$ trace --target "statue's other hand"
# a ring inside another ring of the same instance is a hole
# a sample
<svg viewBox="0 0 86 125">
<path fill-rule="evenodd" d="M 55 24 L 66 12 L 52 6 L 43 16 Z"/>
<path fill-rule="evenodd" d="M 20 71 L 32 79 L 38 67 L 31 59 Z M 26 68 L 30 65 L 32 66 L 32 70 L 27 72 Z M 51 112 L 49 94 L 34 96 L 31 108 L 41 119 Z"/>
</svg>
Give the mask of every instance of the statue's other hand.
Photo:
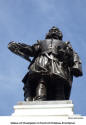
<svg viewBox="0 0 86 125">
<path fill-rule="evenodd" d="M 73 75 L 76 77 L 82 76 L 83 75 L 81 71 L 79 69 L 75 68 L 73 68 L 72 71 Z"/>
</svg>

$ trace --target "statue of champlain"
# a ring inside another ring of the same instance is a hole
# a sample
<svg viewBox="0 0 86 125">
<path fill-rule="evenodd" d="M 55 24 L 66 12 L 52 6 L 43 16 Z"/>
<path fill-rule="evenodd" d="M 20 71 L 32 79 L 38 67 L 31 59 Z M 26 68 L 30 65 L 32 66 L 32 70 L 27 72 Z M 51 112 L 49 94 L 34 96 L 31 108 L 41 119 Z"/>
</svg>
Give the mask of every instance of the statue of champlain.
<svg viewBox="0 0 86 125">
<path fill-rule="evenodd" d="M 10 42 L 8 45 L 8 48 L 14 53 L 22 57 L 30 62 L 30 64 L 28 68 L 28 72 L 23 79 L 24 86 L 23 91 L 24 89 L 24 100 L 26 101 L 41 100 L 39 101 L 54 100 L 68 100 L 70 96 L 71 88 L 72 86 L 73 76 L 80 77 L 78 76 L 82 76 L 82 66 L 81 61 L 78 55 L 73 49 L 69 41 L 65 42 L 62 40 L 63 36 L 61 31 L 57 28 L 56 27 L 52 27 L 46 35 L 45 40 L 37 40 L 37 43 L 31 46 L 23 43 Z M 31 61 L 30 57 L 33 57 Z"/>
</svg>

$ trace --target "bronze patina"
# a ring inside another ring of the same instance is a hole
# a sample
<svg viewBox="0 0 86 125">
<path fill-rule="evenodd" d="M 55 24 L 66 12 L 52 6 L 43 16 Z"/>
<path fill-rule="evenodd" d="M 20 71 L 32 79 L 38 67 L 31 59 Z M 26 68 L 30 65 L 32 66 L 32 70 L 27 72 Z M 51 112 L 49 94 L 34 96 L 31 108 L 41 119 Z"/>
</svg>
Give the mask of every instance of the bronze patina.
<svg viewBox="0 0 86 125">
<path fill-rule="evenodd" d="M 69 41 L 64 42 L 62 39 L 63 37 L 62 33 L 59 29 L 54 26 L 55 27 L 52 27 L 46 35 L 45 40 L 37 40 L 37 43 L 31 46 L 23 43 L 10 42 L 8 45 L 8 48 L 14 53 L 22 57 L 30 62 L 30 64 L 28 68 L 28 72 L 23 79 L 24 86 L 23 91 L 24 89 L 24 99 L 25 101 L 42 100 L 40 101 L 49 100 L 68 100 L 70 96 L 71 88 L 72 86 L 73 76 L 80 77 L 78 76 L 82 76 L 82 66 L 81 61 L 78 55 L 73 49 Z M 31 61 L 30 57 L 33 57 Z"/>
</svg>

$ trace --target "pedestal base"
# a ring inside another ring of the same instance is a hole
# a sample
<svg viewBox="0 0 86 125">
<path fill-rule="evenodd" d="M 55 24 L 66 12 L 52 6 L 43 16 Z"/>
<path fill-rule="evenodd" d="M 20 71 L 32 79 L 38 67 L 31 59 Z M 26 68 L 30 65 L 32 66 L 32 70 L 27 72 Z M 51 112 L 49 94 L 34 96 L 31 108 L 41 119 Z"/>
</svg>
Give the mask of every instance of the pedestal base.
<svg viewBox="0 0 86 125">
<path fill-rule="evenodd" d="M 73 105 L 71 100 L 67 100 L 65 101 L 39 101 L 25 102 L 20 102 L 15 106 L 14 107 L 14 114 L 13 112 L 12 116 L 67 116 L 75 114 L 73 112 Z"/>
<path fill-rule="evenodd" d="M 17 124 L 22 125 L 44 125 L 42 124 L 47 125 L 52 125 L 56 124 L 56 125 L 60 124 L 65 125 L 65 124 L 70 125 L 74 124 L 75 125 L 86 125 L 86 119 L 85 115 L 84 117 L 79 115 L 75 115 L 73 111 L 73 105 L 71 100 L 67 100 L 65 101 L 40 101 L 24 102 L 20 102 L 15 106 L 14 107 L 14 114 L 13 112 L 12 116 L 8 116 L 0 117 L 0 123 L 6 125 L 13 125 Z"/>
</svg>

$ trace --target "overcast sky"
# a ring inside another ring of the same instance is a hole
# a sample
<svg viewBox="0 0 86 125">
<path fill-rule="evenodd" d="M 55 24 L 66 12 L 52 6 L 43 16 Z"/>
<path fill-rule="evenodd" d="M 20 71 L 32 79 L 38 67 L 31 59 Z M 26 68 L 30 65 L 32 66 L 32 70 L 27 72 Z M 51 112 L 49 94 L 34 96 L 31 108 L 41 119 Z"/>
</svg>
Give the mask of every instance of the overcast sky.
<svg viewBox="0 0 86 125">
<path fill-rule="evenodd" d="M 73 101 L 74 107 L 74 112 L 77 114 L 85 115 L 86 117 L 86 0 L 0 0 L 0 115 L 11 115 L 13 111 L 13 106 L 17 104 L 19 101 L 23 101 L 23 84 L 21 81 L 28 70 L 27 68 L 29 64 L 30 63 L 20 57 L 12 53 L 8 50 L 7 46 L 10 41 L 23 42 L 30 45 L 34 44 L 37 40 L 41 40 L 45 38 L 45 35 L 52 26 L 55 26 L 60 28 L 60 29 L 63 33 L 63 40 L 65 41 L 70 40 L 71 43 L 73 48 L 79 55 L 82 61 L 83 71 L 83 77 L 76 78 L 74 77 L 71 95 L 70 99 Z"/>
</svg>

